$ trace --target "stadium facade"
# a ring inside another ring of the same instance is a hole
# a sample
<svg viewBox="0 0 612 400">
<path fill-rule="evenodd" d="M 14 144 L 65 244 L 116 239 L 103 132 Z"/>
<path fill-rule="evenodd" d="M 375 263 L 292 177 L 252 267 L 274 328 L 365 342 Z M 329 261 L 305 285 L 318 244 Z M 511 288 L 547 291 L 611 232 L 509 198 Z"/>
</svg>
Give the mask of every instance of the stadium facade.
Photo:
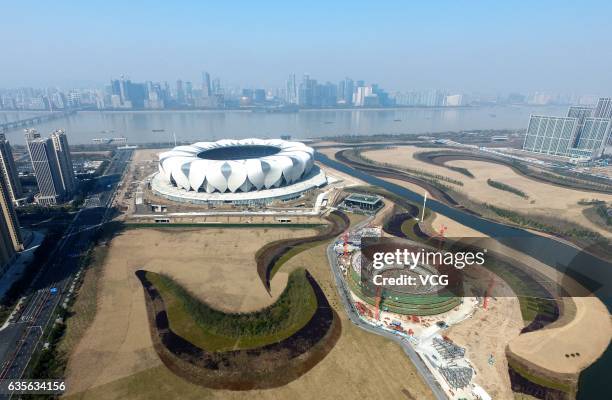
<svg viewBox="0 0 612 400">
<path fill-rule="evenodd" d="M 195 204 L 225 203 L 244 204 L 256 204 L 267 203 L 274 200 L 287 200 L 299 197 L 303 193 L 327 183 L 325 175 L 314 163 L 314 149 L 302 143 L 275 139 L 268 140 L 258 139 L 249 139 L 237 140 L 225 139 L 214 142 L 198 142 L 191 145 L 177 147 L 159 155 L 158 173 L 152 178 L 151 187 L 155 193 L 170 200 Z"/>
</svg>

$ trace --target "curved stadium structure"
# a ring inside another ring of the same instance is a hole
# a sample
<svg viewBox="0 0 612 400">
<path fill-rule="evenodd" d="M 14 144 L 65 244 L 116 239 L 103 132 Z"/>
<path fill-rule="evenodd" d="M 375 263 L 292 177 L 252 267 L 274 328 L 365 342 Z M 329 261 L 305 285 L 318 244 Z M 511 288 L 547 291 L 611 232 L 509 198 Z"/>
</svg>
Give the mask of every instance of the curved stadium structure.
<svg viewBox="0 0 612 400">
<path fill-rule="evenodd" d="M 199 204 L 212 202 L 247 203 L 263 203 L 276 199 L 285 200 L 298 197 L 302 193 L 310 189 L 324 185 L 326 181 L 324 173 L 314 165 L 314 149 L 299 142 L 292 142 L 275 139 L 270 140 L 254 139 L 232 140 L 225 139 L 214 142 L 199 142 L 186 146 L 180 146 L 159 155 L 159 173 L 152 179 L 152 188 L 157 194 L 175 201 Z"/>
</svg>

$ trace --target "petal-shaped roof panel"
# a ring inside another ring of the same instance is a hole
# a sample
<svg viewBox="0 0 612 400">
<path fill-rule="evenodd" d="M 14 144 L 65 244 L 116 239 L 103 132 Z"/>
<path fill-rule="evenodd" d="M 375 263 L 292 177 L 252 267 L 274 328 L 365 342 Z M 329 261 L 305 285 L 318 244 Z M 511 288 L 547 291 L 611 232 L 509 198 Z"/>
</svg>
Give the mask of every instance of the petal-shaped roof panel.
<svg viewBox="0 0 612 400">
<path fill-rule="evenodd" d="M 167 182 L 185 190 L 189 190 L 213 192 L 262 190 L 298 182 L 309 172 L 314 164 L 314 150 L 302 143 L 275 139 L 265 139 L 251 138 L 242 140 L 227 139 L 211 142 L 198 142 L 188 146 L 183 145 L 159 154 L 159 166 L 160 176 Z M 214 157 L 210 152 L 206 154 L 207 150 L 215 151 Z"/>
</svg>

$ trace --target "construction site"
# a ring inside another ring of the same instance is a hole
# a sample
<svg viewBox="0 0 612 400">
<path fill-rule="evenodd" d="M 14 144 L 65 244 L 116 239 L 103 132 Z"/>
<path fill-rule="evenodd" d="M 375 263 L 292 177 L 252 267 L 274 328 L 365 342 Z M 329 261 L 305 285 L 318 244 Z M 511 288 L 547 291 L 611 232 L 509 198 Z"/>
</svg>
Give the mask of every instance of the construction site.
<svg viewBox="0 0 612 400">
<path fill-rule="evenodd" d="M 362 238 L 378 238 L 387 235 L 380 226 L 366 225 L 345 233 L 333 243 L 333 268 L 337 268 L 341 275 L 350 300 L 350 306 L 362 322 L 399 338 L 404 345 L 412 348 L 448 397 L 452 399 L 478 399 L 483 400 L 492 398 L 479 383 L 477 367 L 470 361 L 466 348 L 454 342 L 445 332 L 451 328 L 471 319 L 479 309 L 488 309 L 490 297 L 473 297 L 431 296 L 432 288 L 427 286 L 421 286 L 409 293 L 392 292 L 378 287 L 375 296 L 368 296 L 362 285 L 360 277 L 362 264 Z M 491 354 L 487 362 L 491 365 L 495 363 L 495 357 Z M 427 271 L 416 268 L 413 273 L 427 273 Z"/>
<path fill-rule="evenodd" d="M 362 239 L 397 237 L 406 238 L 405 231 L 415 231 L 414 244 L 419 242 L 418 234 L 445 237 L 449 228 L 455 236 L 474 236 L 478 235 L 443 214 L 433 212 L 393 197 L 338 167 L 318 162 L 317 166 L 325 173 L 327 184 L 304 192 L 297 198 L 277 200 L 264 204 L 191 204 L 173 201 L 158 195 L 151 187 L 151 179 L 157 172 L 159 150 L 137 150 L 116 198 L 116 205 L 124 212 L 119 216 L 126 224 L 144 228 L 159 228 L 159 224 L 191 228 L 213 226 L 223 230 L 249 226 L 253 229 L 263 228 L 265 235 L 270 225 L 286 225 L 287 229 L 320 229 L 325 225 L 324 216 L 337 210 L 346 213 L 354 223 L 327 247 L 327 255 L 335 285 L 331 286 L 343 303 L 349 318 L 357 327 L 400 345 L 405 354 L 399 354 L 414 366 L 437 398 L 462 399 L 513 399 L 515 395 L 511 372 L 517 363 L 507 352 L 523 355 L 529 346 L 520 346 L 519 334 L 524 340 L 538 334 L 520 335 L 529 322 L 524 318 L 524 307 L 515 296 L 497 297 L 490 290 L 494 285 L 496 293 L 513 291 L 501 278 L 491 278 L 490 287 L 480 295 L 437 295 L 430 285 L 422 285 L 407 291 L 380 288 L 376 293 L 366 293 L 362 285 Z M 420 265 L 411 273 L 415 276 L 431 273 L 428 265 Z M 571 355 L 569 361 L 586 359 L 587 350 L 581 349 L 582 358 Z M 285 285 L 273 282 L 272 287 L 277 290 Z M 546 335 L 552 330 L 539 330 L 539 336 Z"/>
<path fill-rule="evenodd" d="M 321 166 L 321 170 L 325 171 L 326 181 L 325 185 L 304 191 L 299 197 L 272 201 L 264 204 L 250 204 L 218 203 L 192 204 L 170 200 L 161 196 L 152 189 L 152 178 L 158 174 L 158 156 L 164 149 L 145 149 L 136 151 L 125 178 L 119 186 L 116 204 L 122 212 L 121 218 L 127 223 L 146 224 L 287 224 L 301 224 L 316 223 L 320 216 L 328 209 L 327 205 L 337 202 L 338 189 L 347 184 L 347 179 L 339 174 Z"/>
</svg>

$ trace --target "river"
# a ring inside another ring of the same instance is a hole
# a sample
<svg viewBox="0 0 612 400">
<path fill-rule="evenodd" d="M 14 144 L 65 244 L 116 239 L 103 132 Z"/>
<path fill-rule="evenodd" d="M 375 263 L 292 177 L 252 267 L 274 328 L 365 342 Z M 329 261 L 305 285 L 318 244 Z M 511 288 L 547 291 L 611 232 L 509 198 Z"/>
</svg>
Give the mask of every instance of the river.
<svg viewBox="0 0 612 400">
<path fill-rule="evenodd" d="M 479 231 L 494 238 L 505 245 L 530 256 L 554 268 L 566 273 L 592 291 L 607 307 L 612 310 L 612 264 L 602 260 L 562 242 L 518 228 L 509 226 L 473 215 L 434 200 L 429 198 L 427 205 L 432 211 L 446 216 L 466 226 Z M 608 393 L 603 382 L 607 382 L 612 368 L 612 351 L 610 345 L 601 358 L 588 368 L 581 374 L 579 382 L 578 400 L 587 400 L 608 398 Z M 424 201 L 422 196 L 406 188 L 391 183 L 356 169 L 317 153 L 317 160 L 333 168 L 373 185 L 381 187 L 392 193 L 420 205 Z"/>
<path fill-rule="evenodd" d="M 489 106 L 491 107 L 441 108 L 437 109 L 417 108 L 356 110 L 303 110 L 297 113 L 274 113 L 234 111 L 87 111 L 34 126 L 43 134 L 47 134 L 55 128 L 66 129 L 71 144 L 91 144 L 94 138 L 126 137 L 130 144 L 157 142 L 173 142 L 173 133 L 178 141 L 202 141 L 226 138 L 269 137 L 276 138 L 282 135 L 290 135 L 296 139 L 315 138 L 327 136 L 387 134 L 421 134 L 432 132 L 486 129 L 526 129 L 530 114 L 565 116 L 566 106 Z M 606 284 L 605 291 L 599 291 L 599 297 L 611 308 L 610 286 L 612 269 L 608 263 L 600 264 L 601 260 L 591 259 L 565 244 L 515 228 L 482 219 L 431 200 L 427 203 L 433 211 L 441 213 L 461 223 L 502 240 L 506 245 L 516 248 L 550 265 L 562 264 L 578 256 L 587 258 L 579 262 L 584 265 L 583 274 Z M 612 351 L 609 347 L 604 355 L 581 375 L 578 400 L 606 398 L 601 382 L 606 382 L 612 367 Z M 348 167 L 343 164 L 333 166 L 373 184 L 381 186 L 407 199 L 420 203 L 422 199 L 420 195 Z M 0 123 L 23 119 L 41 114 L 36 112 L 0 111 Z M 7 136 L 13 144 L 24 144 L 23 129 L 8 131 Z M 328 163 L 333 161 L 322 157 L 321 161 Z"/>
<path fill-rule="evenodd" d="M 157 142 L 172 142 L 174 133 L 178 141 L 202 141 L 226 138 L 268 137 L 275 138 L 286 134 L 298 139 L 343 135 L 397 134 L 418 134 L 433 132 L 486 129 L 526 129 L 530 113 L 564 116 L 568 107 L 551 106 L 547 107 L 525 106 L 488 106 L 486 107 L 370 109 L 304 110 L 294 113 L 273 113 L 232 110 L 201 111 L 82 111 L 67 117 L 40 124 L 34 127 L 44 135 L 56 128 L 66 129 L 71 144 L 90 144 L 94 138 L 126 137 L 130 144 Z M 0 123 L 28 118 L 41 113 L 29 112 L 0 111 Z M 13 143 L 19 144 L 24 143 L 22 128 L 8 131 L 8 138 Z"/>
</svg>

